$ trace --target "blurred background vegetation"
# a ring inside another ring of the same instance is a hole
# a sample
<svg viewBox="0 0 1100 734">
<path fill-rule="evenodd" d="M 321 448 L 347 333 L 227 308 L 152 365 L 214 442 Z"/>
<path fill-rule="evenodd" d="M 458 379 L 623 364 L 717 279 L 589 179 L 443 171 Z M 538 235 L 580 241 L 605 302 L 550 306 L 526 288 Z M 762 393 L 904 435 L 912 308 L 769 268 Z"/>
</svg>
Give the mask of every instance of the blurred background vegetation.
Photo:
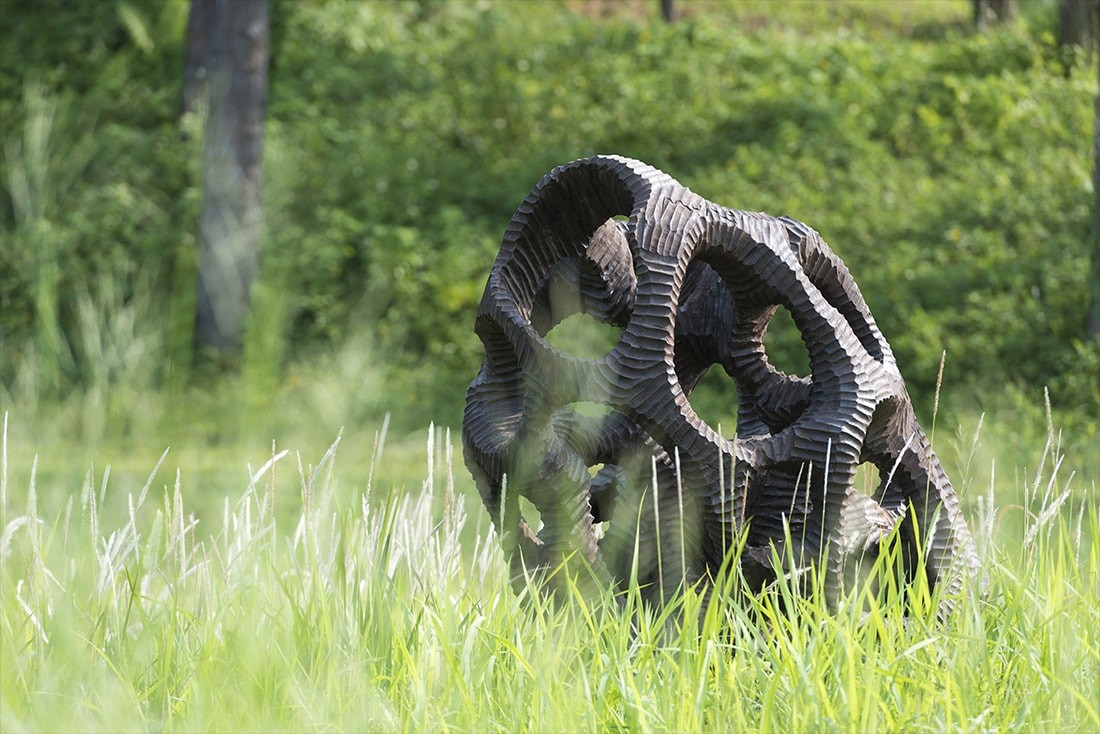
<svg viewBox="0 0 1100 734">
<path fill-rule="evenodd" d="M 203 119 L 183 103 L 189 2 L 181 0 L 70 3 L 63 0 L 4 0 L 0 76 L 0 401 L 29 447 L 57 465 L 109 461 L 147 469 L 168 443 L 198 465 L 223 466 L 218 445 L 262 459 L 274 436 L 323 448 L 343 425 L 364 456 L 385 412 L 400 436 L 434 424 L 459 428 L 465 387 L 482 361 L 472 320 L 505 225 L 536 181 L 555 165 L 601 152 L 644 159 L 716 203 L 791 216 L 811 224 L 847 263 L 894 351 L 923 421 L 931 421 L 940 354 L 947 353 L 938 421 L 969 434 L 983 411 L 998 452 L 1016 456 L 1045 430 L 1043 389 L 1093 492 L 1100 472 L 1100 345 L 1087 327 L 1098 235 L 1092 224 L 1096 67 L 1087 45 L 1060 42 L 1059 0 L 1019 0 L 1010 18 L 976 19 L 973 0 L 810 1 L 676 0 L 673 22 L 663 22 L 660 0 L 338 2 L 270 0 L 270 69 L 264 149 L 264 243 L 241 351 L 215 358 L 195 346 Z M 781 364 L 803 352 L 795 332 L 778 330 L 769 347 Z M 722 392 L 709 388 L 698 398 L 700 414 L 722 415 Z"/>
</svg>

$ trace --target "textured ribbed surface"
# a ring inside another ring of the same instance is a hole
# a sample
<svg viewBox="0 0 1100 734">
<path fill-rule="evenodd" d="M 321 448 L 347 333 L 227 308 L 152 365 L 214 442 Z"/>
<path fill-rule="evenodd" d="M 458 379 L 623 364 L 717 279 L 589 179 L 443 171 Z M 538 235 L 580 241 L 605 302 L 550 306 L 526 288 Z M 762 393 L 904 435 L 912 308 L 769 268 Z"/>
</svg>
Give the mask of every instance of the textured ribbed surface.
<svg viewBox="0 0 1100 734">
<path fill-rule="evenodd" d="M 565 571 L 596 584 L 621 583 L 634 572 L 654 597 L 715 572 L 738 533 L 748 525 L 748 546 L 740 559 L 748 577 L 764 580 L 774 575 L 772 548 L 789 564 L 826 559 L 826 589 L 835 595 L 899 523 L 903 554 L 935 583 L 957 584 L 976 570 L 977 558 L 953 489 L 915 418 L 901 374 L 850 273 L 814 230 L 795 220 L 732 210 L 708 202 L 649 165 L 616 156 L 600 156 L 563 165 L 546 175 L 521 205 L 506 230 L 475 324 L 487 358 L 468 391 L 463 428 L 465 457 L 519 579 L 524 571 L 543 574 L 552 589 Z M 739 401 L 736 439 L 722 437 L 695 414 L 688 395 L 714 364 L 735 380 Z M 553 326 L 576 311 L 623 329 L 616 347 L 600 359 L 581 359 L 551 346 L 544 337 Z M 769 365 L 763 337 L 777 307 L 789 310 L 808 350 L 811 375 L 790 377 Z M 858 465 L 876 466 L 882 482 L 872 497 L 853 488 Z M 520 515 L 518 497 L 528 498 L 541 514 L 542 526 L 536 535 Z M 605 405 L 603 416 L 581 414 L 578 404 Z M 607 523 L 600 539 L 595 524 Z"/>
</svg>

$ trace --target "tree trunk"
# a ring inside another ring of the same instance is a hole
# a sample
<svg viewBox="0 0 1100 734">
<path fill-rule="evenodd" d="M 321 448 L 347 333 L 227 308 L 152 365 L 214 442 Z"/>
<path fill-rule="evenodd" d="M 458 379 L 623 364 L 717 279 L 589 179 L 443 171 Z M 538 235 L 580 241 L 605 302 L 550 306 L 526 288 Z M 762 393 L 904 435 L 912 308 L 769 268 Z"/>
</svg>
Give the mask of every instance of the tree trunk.
<svg viewBox="0 0 1100 734">
<path fill-rule="evenodd" d="M 972 0 L 972 5 L 974 20 L 978 28 L 983 30 L 992 24 L 1011 20 L 1015 14 L 1015 0 Z"/>
<path fill-rule="evenodd" d="M 203 193 L 199 232 L 200 248 L 196 332 L 197 345 L 226 354 L 240 349 L 249 304 L 250 290 L 257 273 L 263 229 L 261 201 L 263 129 L 266 103 L 270 37 L 268 0 L 192 0 L 189 18 L 184 93 L 184 109 L 205 114 L 202 181 Z"/>
<path fill-rule="evenodd" d="M 1097 92 L 1094 129 L 1094 169 L 1093 176 L 1094 196 L 1090 234 L 1091 243 L 1090 254 L 1090 301 L 1086 332 L 1088 338 L 1093 341 L 1100 341 L 1100 91 Z M 1098 82 L 1100 82 L 1100 51 L 1096 56 Z"/>
<path fill-rule="evenodd" d="M 1059 40 L 1061 45 L 1077 45 L 1087 48 L 1095 46 L 1100 36 L 1100 0 L 1060 0 L 1059 7 Z"/>
<path fill-rule="evenodd" d="M 676 15 L 674 4 L 674 0 L 660 0 L 662 19 L 667 23 L 671 23 L 675 21 Z"/>
</svg>

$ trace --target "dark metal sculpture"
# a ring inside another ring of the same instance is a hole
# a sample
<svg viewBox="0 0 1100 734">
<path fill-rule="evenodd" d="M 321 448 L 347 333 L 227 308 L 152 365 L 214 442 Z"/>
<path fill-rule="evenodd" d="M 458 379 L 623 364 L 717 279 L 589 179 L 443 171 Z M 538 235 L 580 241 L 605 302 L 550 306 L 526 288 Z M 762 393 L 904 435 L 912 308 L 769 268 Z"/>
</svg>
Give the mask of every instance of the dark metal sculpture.
<svg viewBox="0 0 1100 734">
<path fill-rule="evenodd" d="M 542 178 L 512 218 L 489 278 L 475 324 L 487 358 L 468 391 L 463 430 L 466 458 L 517 577 L 538 572 L 552 589 L 566 576 L 606 584 L 635 579 L 654 596 L 713 575 L 736 544 L 745 579 L 757 583 L 820 562 L 831 600 L 889 536 L 899 543 L 906 574 L 927 573 L 931 582 L 957 585 L 976 569 L 977 557 L 954 491 L 917 420 L 894 358 L 846 267 L 814 230 L 794 220 L 726 209 L 696 195 L 662 172 L 635 160 L 602 155 L 560 166 Z M 723 369 L 736 384 L 738 401 L 736 437 L 727 439 L 697 416 L 687 397 L 711 367 Z M 602 358 L 582 359 L 552 346 L 545 336 L 556 324 L 577 312 L 623 329 L 617 344 Z M 809 352 L 810 376 L 786 375 L 770 365 L 762 342 L 777 307 L 788 309 Z M 878 469 L 878 488 L 868 495 L 855 488 L 856 469 L 864 463 Z M 520 496 L 531 501 L 543 523 L 536 535 L 520 512 Z"/>
</svg>

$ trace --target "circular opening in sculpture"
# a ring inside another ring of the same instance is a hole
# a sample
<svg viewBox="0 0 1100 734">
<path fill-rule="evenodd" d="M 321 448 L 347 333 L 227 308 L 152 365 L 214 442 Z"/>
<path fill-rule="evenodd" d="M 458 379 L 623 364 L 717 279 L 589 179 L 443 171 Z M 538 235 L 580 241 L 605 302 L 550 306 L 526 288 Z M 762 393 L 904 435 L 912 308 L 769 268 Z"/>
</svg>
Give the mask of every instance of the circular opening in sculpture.
<svg viewBox="0 0 1100 734">
<path fill-rule="evenodd" d="M 605 536 L 610 525 L 610 504 L 613 498 L 609 496 L 611 487 L 604 481 L 605 477 L 601 473 L 605 467 L 605 463 L 598 462 L 589 466 L 588 470 L 591 494 L 590 495 L 591 511 L 593 515 L 593 528 L 597 541 Z"/>
<path fill-rule="evenodd" d="M 589 418 L 605 418 L 611 415 L 615 410 L 613 406 L 607 403 L 585 400 L 583 401 L 575 401 L 569 403 L 563 408 L 579 415 Z"/>
<path fill-rule="evenodd" d="M 558 323 L 545 335 L 548 342 L 554 347 L 573 356 L 585 359 L 600 359 L 607 355 L 619 341 L 623 330 L 619 327 L 599 321 L 590 314 L 582 313 L 574 313 Z"/>
<path fill-rule="evenodd" d="M 533 533 L 537 535 L 541 531 L 543 526 L 541 514 L 534 504 L 526 497 L 520 496 L 518 501 L 521 519 L 526 523 Z"/>
<path fill-rule="evenodd" d="M 858 465 L 856 469 L 856 473 L 852 486 L 863 494 L 874 497 L 878 491 L 883 478 L 880 472 L 876 466 L 869 462 L 865 462 Z"/>
<path fill-rule="evenodd" d="M 789 311 L 781 305 L 776 310 L 768 324 L 764 336 L 764 347 L 768 362 L 776 369 L 788 375 L 802 377 L 810 374 L 811 370 L 808 351 L 800 333 Z"/>
<path fill-rule="evenodd" d="M 736 383 L 720 365 L 715 364 L 710 367 L 696 385 L 688 397 L 690 405 L 697 415 L 719 434 L 727 438 L 735 435 L 737 426 L 738 402 Z"/>
<path fill-rule="evenodd" d="M 599 359 L 609 353 L 619 341 L 633 303 L 634 275 L 625 238 L 609 219 L 591 234 L 584 256 L 563 258 L 553 266 L 539 289 L 530 316 L 532 327 L 553 347 L 571 356 L 584 359 Z"/>
</svg>

